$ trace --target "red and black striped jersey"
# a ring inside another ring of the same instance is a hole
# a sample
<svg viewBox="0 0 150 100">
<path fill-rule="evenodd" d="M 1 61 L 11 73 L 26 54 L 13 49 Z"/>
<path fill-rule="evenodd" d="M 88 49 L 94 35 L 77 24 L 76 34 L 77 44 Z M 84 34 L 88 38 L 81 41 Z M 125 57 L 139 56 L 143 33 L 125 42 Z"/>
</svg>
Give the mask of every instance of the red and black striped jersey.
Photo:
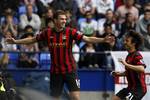
<svg viewBox="0 0 150 100">
<path fill-rule="evenodd" d="M 50 50 L 52 63 L 51 64 L 51 73 L 56 73 L 56 74 L 60 73 L 64 74 L 66 73 L 70 73 L 76 71 L 76 66 L 75 61 L 73 57 L 72 50 L 72 44 L 73 40 L 77 41 L 81 41 L 83 35 L 79 33 L 76 29 L 72 29 L 72 28 L 67 27 L 62 30 L 63 31 L 58 32 L 54 29 L 46 28 L 48 29 L 46 29 L 36 36 L 37 41 L 47 41 L 49 49 Z"/>
<path fill-rule="evenodd" d="M 147 90 L 145 80 L 145 73 L 143 72 L 139 72 L 129 69 L 126 68 L 126 75 L 128 83 L 128 89 L 135 91 L 135 93 L 138 92 L 146 93 Z M 145 67 L 147 66 L 144 64 L 142 55 L 137 51 L 136 52 L 130 53 L 128 54 L 126 58 L 126 62 L 129 64 L 136 65 L 143 65 Z"/>
</svg>

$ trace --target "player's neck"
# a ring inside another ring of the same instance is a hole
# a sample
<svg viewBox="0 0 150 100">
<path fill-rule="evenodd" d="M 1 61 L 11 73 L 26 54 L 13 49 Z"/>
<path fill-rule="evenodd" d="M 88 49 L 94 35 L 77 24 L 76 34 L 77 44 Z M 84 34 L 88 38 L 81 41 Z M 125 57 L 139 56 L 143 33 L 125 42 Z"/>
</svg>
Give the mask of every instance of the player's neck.
<svg viewBox="0 0 150 100">
<path fill-rule="evenodd" d="M 135 48 L 131 48 L 131 49 L 127 51 L 130 53 L 132 53 L 136 51 L 136 49 Z"/>
<path fill-rule="evenodd" d="M 58 32 L 62 31 L 64 28 L 62 27 L 55 27 L 55 30 Z"/>
</svg>

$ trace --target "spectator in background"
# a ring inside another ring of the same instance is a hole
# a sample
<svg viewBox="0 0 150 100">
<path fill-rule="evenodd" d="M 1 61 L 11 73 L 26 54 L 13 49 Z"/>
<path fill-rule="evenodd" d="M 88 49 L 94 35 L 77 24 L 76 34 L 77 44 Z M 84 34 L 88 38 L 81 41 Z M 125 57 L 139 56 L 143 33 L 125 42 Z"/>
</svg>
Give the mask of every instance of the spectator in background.
<svg viewBox="0 0 150 100">
<path fill-rule="evenodd" d="M 125 50 L 123 44 L 123 40 L 124 36 L 127 32 L 131 30 L 135 30 L 136 28 L 136 22 L 132 13 L 127 13 L 126 16 L 125 20 L 121 25 L 121 29 L 118 30 L 120 30 L 120 34 L 118 36 L 118 45 L 120 49 L 121 50 Z"/>
<path fill-rule="evenodd" d="M 18 63 L 17 66 L 19 68 L 37 68 L 39 63 L 38 64 L 38 59 L 33 55 L 35 54 L 30 53 L 28 53 L 24 54 L 26 53 L 21 53 L 19 57 Z"/>
<path fill-rule="evenodd" d="M 146 51 L 150 51 L 150 24 L 148 24 L 147 27 L 147 33 L 143 36 L 144 38 L 144 47 L 143 45 L 142 50 Z"/>
<path fill-rule="evenodd" d="M 4 13 L 6 14 L 4 20 L 3 19 L 1 26 L 2 24 L 2 33 L 4 34 L 8 31 L 9 31 L 14 35 L 12 36 L 17 37 L 18 33 L 18 26 L 16 22 L 15 24 L 15 20 L 12 12 L 7 12 L 9 13 Z"/>
<path fill-rule="evenodd" d="M 20 2 L 20 5 L 18 7 L 18 15 L 21 16 L 21 15 L 26 13 L 27 12 L 26 7 L 28 5 L 32 5 L 33 7 L 33 12 L 36 13 L 37 13 L 37 9 L 38 11 L 36 3 L 37 0 L 20 0 L 19 4 Z"/>
<path fill-rule="evenodd" d="M 141 15 L 141 13 L 144 11 L 142 11 L 143 9 L 143 5 L 148 5 L 146 4 L 150 3 L 150 1 L 148 0 L 135 0 L 135 8 L 136 6 L 139 10 Z"/>
<path fill-rule="evenodd" d="M 103 51 L 101 52 L 108 51 L 115 51 L 119 50 L 117 39 L 114 32 L 113 32 L 111 24 L 104 24 L 104 32 L 102 36 L 100 37 L 104 37 L 109 34 L 111 36 L 114 38 L 112 42 L 111 40 L 111 43 L 104 43 L 98 44 L 97 48 L 95 49 L 98 51 Z M 98 58 L 101 62 L 97 63 L 100 64 L 98 65 L 105 69 L 111 69 L 111 71 L 114 67 L 113 66 L 113 61 L 110 53 L 103 53 L 101 54 L 97 54 L 99 55 Z"/>
<path fill-rule="evenodd" d="M 20 51 L 31 52 L 38 52 L 39 51 L 37 47 L 37 46 L 36 42 L 35 44 L 31 44 L 27 45 L 22 44 L 20 48 Z M 21 38 L 21 39 L 26 38 L 31 38 L 35 35 L 32 33 L 25 33 Z"/>
<path fill-rule="evenodd" d="M 145 36 L 146 33 L 147 35 L 147 25 L 150 24 L 150 10 L 145 10 L 144 13 L 144 17 L 138 20 L 136 27 L 136 31 L 140 33 L 141 35 Z"/>
<path fill-rule="evenodd" d="M 82 66 L 87 66 L 87 68 L 98 68 L 99 67 L 98 62 L 98 60 L 96 52 L 96 46 L 95 45 L 90 43 L 86 43 L 83 47 L 82 50 L 83 50 L 85 54 L 84 55 L 84 61 L 82 62 L 84 62 Z"/>
<path fill-rule="evenodd" d="M 76 19 L 79 14 L 78 12 L 77 14 L 78 8 L 77 0 L 53 0 L 50 4 L 49 6 L 53 8 L 55 10 L 64 10 L 65 11 L 66 10 L 71 11 L 73 16 L 74 16 Z"/>
<path fill-rule="evenodd" d="M 95 0 L 77 0 L 78 7 L 79 11 L 79 16 L 78 14 L 79 17 L 77 18 L 81 18 L 87 13 L 85 12 L 89 12 L 93 15 L 95 15 L 96 8 L 96 4 Z"/>
<path fill-rule="evenodd" d="M 42 16 L 41 20 L 42 24 L 41 22 L 41 27 L 43 30 L 46 26 L 47 27 L 53 28 L 54 27 L 53 16 L 54 11 L 53 8 L 49 7 L 46 9 L 46 13 Z"/>
<path fill-rule="evenodd" d="M 11 38 L 9 37 L 15 38 L 13 33 L 11 32 L 13 31 L 7 30 L 3 35 L 2 40 L 1 38 L 1 43 L 3 47 L 4 50 L 9 51 L 17 51 L 17 45 L 15 44 L 7 44 L 6 42 L 6 38 Z"/>
<path fill-rule="evenodd" d="M 139 20 L 144 17 L 144 11 L 149 10 L 150 10 L 150 2 L 148 3 L 146 3 L 142 8 L 142 10 L 139 17 Z"/>
<path fill-rule="evenodd" d="M 77 22 L 76 18 L 75 18 L 70 10 L 65 10 L 67 18 L 66 26 L 68 26 L 72 28 L 77 28 Z"/>
<path fill-rule="evenodd" d="M 111 9 L 109 9 L 106 11 L 105 18 L 102 18 L 98 20 L 98 35 L 101 35 L 99 36 L 103 35 L 104 31 L 104 27 L 106 23 L 107 24 L 111 25 L 113 33 L 114 32 L 116 31 L 116 21 L 113 10 Z"/>
<path fill-rule="evenodd" d="M 36 0 L 36 5 L 38 10 L 37 13 L 40 17 L 43 17 L 47 11 L 47 9 L 49 6 L 49 4 L 54 0 Z"/>
<path fill-rule="evenodd" d="M 33 7 L 30 3 L 29 5 L 26 5 L 26 10 L 27 10 L 26 14 L 21 15 L 20 18 L 20 25 L 19 26 L 21 27 L 18 27 L 22 30 L 24 30 L 24 29 L 27 25 L 31 25 L 33 28 L 35 32 L 33 33 L 37 33 L 40 29 L 41 25 L 41 21 L 39 16 L 37 14 L 33 13 Z"/>
<path fill-rule="evenodd" d="M 18 31 L 17 33 L 18 18 L 14 16 L 14 11 L 12 11 L 12 9 L 8 7 L 9 8 L 4 9 L 4 12 L 2 16 L 0 16 L 0 41 L 1 39 L 2 38 L 4 33 L 8 30 L 12 30 L 14 32 L 14 36 L 17 36 Z"/>
<path fill-rule="evenodd" d="M 150 10 L 150 2 L 148 2 L 144 5 L 143 10 L 145 11 L 146 10 Z"/>
<path fill-rule="evenodd" d="M 38 58 L 38 53 L 37 55 L 38 50 L 37 49 L 37 45 L 35 44 L 30 44 L 28 45 L 21 45 L 20 50 L 21 52 L 19 58 L 17 67 L 20 68 L 36 68 L 37 67 L 39 63 Z M 21 37 L 22 39 L 25 38 L 31 38 L 35 35 L 33 33 L 29 32 L 27 33 L 26 33 Z M 29 30 L 29 26 L 28 29 L 25 30 Z"/>
<path fill-rule="evenodd" d="M 135 21 L 137 21 L 139 16 L 139 11 L 134 5 L 134 0 L 125 0 L 124 3 L 124 5 L 122 5 L 119 7 L 118 8 L 116 11 L 116 14 L 118 21 L 120 24 L 124 22 L 125 21 L 125 17 L 128 12 L 129 14 L 129 12 L 133 14 Z"/>
<path fill-rule="evenodd" d="M 114 11 L 114 1 L 112 0 L 96 0 L 96 7 L 97 15 L 97 19 L 104 18 L 107 10 L 110 9 L 113 11 Z"/>
<path fill-rule="evenodd" d="M 20 50 L 22 51 L 24 51 L 29 52 L 27 51 L 31 52 L 35 52 L 33 51 L 38 52 L 39 50 L 38 45 L 36 42 L 35 44 L 27 45 L 21 45 Z M 34 30 L 33 27 L 29 25 L 25 27 L 24 32 L 22 36 L 19 38 L 28 38 L 26 37 L 30 38 L 34 36 L 34 32 L 33 34 Z"/>
<path fill-rule="evenodd" d="M 1 3 L 0 8 L 0 17 L 1 17 L 3 13 L 4 15 L 5 9 L 10 8 L 14 11 L 17 12 L 18 11 L 18 7 L 20 2 L 20 0 L 0 0 L 0 5 Z"/>
<path fill-rule="evenodd" d="M 58 10 L 68 10 L 73 11 L 76 9 L 73 9 L 76 4 L 72 4 L 74 3 L 74 0 L 53 0 L 50 5 L 53 9 Z"/>
<path fill-rule="evenodd" d="M 16 16 L 14 11 L 10 8 L 6 8 L 4 11 L 3 17 L 2 15 L 0 18 L 0 25 L 4 24 L 6 21 L 7 14 L 8 15 L 12 15 L 13 17 L 13 23 L 18 25 L 19 21 L 17 16 Z"/>
<path fill-rule="evenodd" d="M 122 38 L 125 33 L 131 30 L 135 30 L 136 28 L 136 22 L 132 13 L 127 13 L 125 19 L 125 20 L 121 25 L 121 30 L 119 35 L 118 38 Z"/>
<path fill-rule="evenodd" d="M 33 33 L 34 31 L 33 27 L 31 25 L 27 25 L 24 29 L 24 33 L 23 34 Z"/>
<path fill-rule="evenodd" d="M 12 59 L 12 58 L 16 59 L 15 58 L 14 56 L 11 56 L 11 54 L 15 54 L 15 55 L 17 54 L 13 52 L 19 51 L 17 47 L 17 44 L 7 44 L 6 42 L 6 38 L 11 38 L 9 37 L 15 38 L 17 37 L 14 37 L 13 33 L 9 30 L 7 31 L 3 34 L 3 36 L 1 40 L 1 44 L 3 48 L 4 54 L 3 52 L 3 56 L 5 60 L 3 61 L 7 61 L 7 65 L 7 67 L 5 64 L 5 67 L 9 68 L 13 66 L 16 66 L 16 64 L 13 64 L 18 61 L 13 61 L 15 60 L 11 61 L 10 60 L 13 60 Z M 9 60 L 9 61 L 8 62 L 7 59 Z"/>
<path fill-rule="evenodd" d="M 102 36 L 99 37 L 106 37 L 104 36 L 110 35 L 114 38 L 112 42 L 111 40 L 111 43 L 103 43 L 99 44 L 98 48 L 100 48 L 97 50 L 102 51 L 111 51 L 109 50 L 113 51 L 117 50 L 116 43 L 116 37 L 114 32 L 113 32 L 111 24 L 104 24 L 104 32 Z"/>
<path fill-rule="evenodd" d="M 89 11 L 88 10 L 85 14 L 85 21 L 81 22 L 80 25 L 80 31 L 81 31 L 85 34 L 83 35 L 90 36 L 96 36 L 97 28 L 97 21 L 96 20 L 92 20 L 93 14 Z"/>
<path fill-rule="evenodd" d="M 17 67 L 20 68 L 37 68 L 39 64 L 38 57 L 39 57 L 37 52 L 39 51 L 38 44 L 36 43 L 27 45 L 24 44 L 20 45 L 20 49 L 21 53 L 20 53 L 18 62 Z M 22 36 L 20 37 L 21 39 L 26 38 L 32 38 L 34 36 L 34 32 L 33 34 L 34 31 L 33 27 L 29 25 L 27 25 L 24 30 L 24 32 Z"/>
<path fill-rule="evenodd" d="M 41 30 L 43 30 L 47 27 L 54 28 L 54 24 L 53 19 L 54 9 L 51 7 L 47 7 L 46 9 L 46 13 L 44 14 L 43 15 L 41 19 L 41 23 L 42 21 L 41 26 Z M 40 51 L 48 51 L 48 49 L 47 42 L 45 41 L 41 41 L 37 44 L 39 44 L 39 47 Z"/>
</svg>

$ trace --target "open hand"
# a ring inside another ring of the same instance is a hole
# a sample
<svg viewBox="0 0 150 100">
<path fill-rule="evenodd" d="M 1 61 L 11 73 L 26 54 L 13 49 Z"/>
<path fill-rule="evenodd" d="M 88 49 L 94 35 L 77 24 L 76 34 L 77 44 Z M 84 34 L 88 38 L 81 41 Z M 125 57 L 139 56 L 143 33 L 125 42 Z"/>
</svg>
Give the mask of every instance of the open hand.
<svg viewBox="0 0 150 100">
<path fill-rule="evenodd" d="M 126 61 L 121 58 L 119 58 L 118 61 L 124 65 L 126 66 L 127 65 Z"/>
<path fill-rule="evenodd" d="M 6 38 L 6 43 L 11 44 L 15 44 L 15 39 L 13 38 Z"/>
<path fill-rule="evenodd" d="M 107 35 L 104 39 L 105 42 L 108 43 L 113 43 L 115 41 L 115 37 L 111 35 Z"/>
</svg>

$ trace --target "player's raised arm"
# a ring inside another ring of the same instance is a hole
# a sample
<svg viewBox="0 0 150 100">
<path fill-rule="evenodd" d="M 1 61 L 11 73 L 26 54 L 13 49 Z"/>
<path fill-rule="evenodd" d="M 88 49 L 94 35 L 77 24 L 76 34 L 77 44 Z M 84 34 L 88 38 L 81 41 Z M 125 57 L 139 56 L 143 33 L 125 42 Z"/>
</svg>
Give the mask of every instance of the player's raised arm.
<svg viewBox="0 0 150 100">
<path fill-rule="evenodd" d="M 29 38 L 19 39 L 17 40 L 13 38 L 7 38 L 6 41 L 7 43 L 12 44 L 31 44 L 37 42 L 36 37 L 31 37 L 33 38 Z"/>
</svg>

